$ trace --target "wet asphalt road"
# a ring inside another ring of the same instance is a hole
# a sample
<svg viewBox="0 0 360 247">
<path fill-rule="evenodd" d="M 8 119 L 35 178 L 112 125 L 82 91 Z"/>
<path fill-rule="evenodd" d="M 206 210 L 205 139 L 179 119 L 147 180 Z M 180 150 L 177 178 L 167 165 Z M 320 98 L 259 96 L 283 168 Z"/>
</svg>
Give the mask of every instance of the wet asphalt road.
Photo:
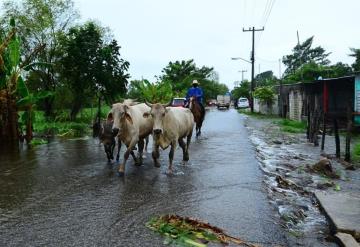
<svg viewBox="0 0 360 247">
<path fill-rule="evenodd" d="M 182 152 L 177 148 L 175 155 L 175 171 L 173 176 L 166 175 L 169 149 L 161 153 L 161 168 L 154 168 L 149 152 L 142 167 L 134 167 L 132 159 L 127 165 L 125 178 L 116 177 L 117 164 L 108 165 L 103 150 L 97 140 L 91 139 L 58 141 L 29 150 L 18 151 L 1 150 L 0 156 L 0 246 L 162 246 L 164 239 L 144 226 L 151 217 L 171 213 L 199 218 L 224 229 L 230 234 L 263 246 L 287 245 L 282 229 L 276 223 L 275 212 L 268 202 L 262 181 L 263 175 L 255 158 L 255 152 L 249 140 L 247 131 L 243 124 L 244 118 L 234 110 L 220 111 L 213 109 L 207 113 L 201 137 L 197 140 L 193 138 L 190 149 L 190 163 L 185 166 L 181 164 Z"/>
</svg>

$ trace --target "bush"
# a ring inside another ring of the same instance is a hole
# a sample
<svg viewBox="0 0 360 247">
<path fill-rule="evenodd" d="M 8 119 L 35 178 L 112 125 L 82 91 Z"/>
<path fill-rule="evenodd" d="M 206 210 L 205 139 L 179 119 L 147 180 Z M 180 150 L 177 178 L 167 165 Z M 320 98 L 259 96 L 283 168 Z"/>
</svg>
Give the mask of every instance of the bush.
<svg viewBox="0 0 360 247">
<path fill-rule="evenodd" d="M 272 87 L 270 86 L 266 86 L 262 87 L 257 87 L 254 92 L 254 98 L 256 98 L 263 102 L 267 104 L 272 104 L 274 100 L 275 94 Z"/>
</svg>

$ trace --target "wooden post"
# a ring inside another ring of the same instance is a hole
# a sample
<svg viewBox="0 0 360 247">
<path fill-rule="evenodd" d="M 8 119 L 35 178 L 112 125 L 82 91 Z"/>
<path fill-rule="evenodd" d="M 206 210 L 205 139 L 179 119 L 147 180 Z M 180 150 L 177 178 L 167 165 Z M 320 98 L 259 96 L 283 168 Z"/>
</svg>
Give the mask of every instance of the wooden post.
<svg viewBox="0 0 360 247">
<path fill-rule="evenodd" d="M 340 158 L 340 142 L 338 129 L 338 125 L 337 118 L 335 117 L 333 118 L 334 128 L 335 136 L 336 152 L 336 158 Z"/>
<path fill-rule="evenodd" d="M 311 125 L 310 119 L 311 121 L 310 114 L 310 104 L 308 100 L 307 105 L 307 116 L 308 114 L 307 119 L 307 138 L 309 142 L 310 140 L 310 123 Z"/>
<path fill-rule="evenodd" d="M 324 113 L 323 116 L 323 123 L 322 136 L 321 149 L 323 152 L 325 143 L 326 131 L 326 113 Z"/>
<path fill-rule="evenodd" d="M 352 116 L 351 103 L 350 101 L 347 107 L 347 131 L 346 138 L 345 155 L 345 161 L 350 162 L 351 158 L 350 151 L 351 133 L 352 129 Z"/>
</svg>

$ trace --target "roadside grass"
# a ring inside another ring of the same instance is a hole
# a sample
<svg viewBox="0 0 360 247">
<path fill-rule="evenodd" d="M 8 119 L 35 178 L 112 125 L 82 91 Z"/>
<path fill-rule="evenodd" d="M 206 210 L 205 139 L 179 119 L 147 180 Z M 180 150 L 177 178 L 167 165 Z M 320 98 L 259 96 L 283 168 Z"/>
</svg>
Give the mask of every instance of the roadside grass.
<svg viewBox="0 0 360 247">
<path fill-rule="evenodd" d="M 274 115 L 270 115 L 259 113 L 256 112 L 252 113 L 247 109 L 239 109 L 238 112 L 253 117 L 260 119 L 268 119 L 273 120 L 273 123 L 279 126 L 281 130 L 281 131 L 291 133 L 304 133 L 306 130 L 306 122 L 303 122 L 286 119 L 281 118 L 278 116 Z"/>
<path fill-rule="evenodd" d="M 97 112 L 97 108 L 83 108 L 79 113 L 77 117 L 74 121 L 70 121 L 70 110 L 58 110 L 56 113 L 54 118 L 50 120 L 45 118 L 43 111 L 35 111 L 35 119 L 33 122 L 33 129 L 36 137 L 41 136 L 49 136 L 72 137 L 80 137 L 91 134 L 92 129 L 92 125 L 95 118 Z M 101 109 L 101 118 L 104 119 L 106 118 L 107 114 L 110 110 L 110 106 L 103 106 Z M 42 139 L 34 138 L 33 145 L 40 145 L 46 142 Z M 23 113 L 20 111 L 20 120 Z M 21 122 L 20 125 L 25 126 Z"/>
<path fill-rule="evenodd" d="M 303 122 L 286 119 L 281 119 L 283 120 L 277 121 L 277 123 L 281 128 L 282 131 L 292 133 L 304 133 L 306 130 L 306 122 Z"/>
<path fill-rule="evenodd" d="M 359 164 L 360 164 L 360 141 L 356 141 L 358 142 L 354 143 L 353 149 L 351 154 L 351 158 L 352 162 Z"/>
<path fill-rule="evenodd" d="M 253 112 L 253 113 L 248 109 L 238 109 L 238 111 L 239 113 L 254 117 L 261 119 L 279 119 L 281 118 L 275 115 L 269 115 L 256 112 Z"/>
</svg>

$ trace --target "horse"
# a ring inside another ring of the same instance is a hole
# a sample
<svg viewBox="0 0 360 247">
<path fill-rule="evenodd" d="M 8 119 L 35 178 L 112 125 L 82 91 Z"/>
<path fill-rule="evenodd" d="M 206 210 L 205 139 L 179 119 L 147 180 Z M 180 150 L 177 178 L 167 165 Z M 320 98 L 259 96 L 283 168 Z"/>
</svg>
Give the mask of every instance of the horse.
<svg viewBox="0 0 360 247">
<path fill-rule="evenodd" d="M 191 96 L 189 100 L 189 108 L 191 111 L 194 117 L 194 120 L 196 124 L 196 137 L 200 136 L 201 134 L 201 130 L 202 124 L 204 120 L 205 116 L 205 110 L 197 101 L 195 96 Z"/>
</svg>

